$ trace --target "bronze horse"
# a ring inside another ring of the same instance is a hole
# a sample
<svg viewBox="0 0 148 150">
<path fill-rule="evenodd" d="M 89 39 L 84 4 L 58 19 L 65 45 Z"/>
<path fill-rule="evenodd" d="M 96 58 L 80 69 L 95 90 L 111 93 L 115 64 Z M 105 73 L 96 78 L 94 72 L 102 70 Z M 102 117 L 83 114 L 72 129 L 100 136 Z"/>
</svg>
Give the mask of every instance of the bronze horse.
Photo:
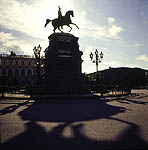
<svg viewBox="0 0 148 150">
<path fill-rule="evenodd" d="M 70 16 L 74 17 L 74 15 L 73 11 L 67 11 L 65 15 L 65 16 L 60 17 L 52 20 L 48 19 L 46 19 L 46 21 L 45 28 L 49 22 L 50 23 L 51 20 L 52 22 L 52 26 L 54 27 L 54 31 L 53 29 L 54 33 L 55 31 L 58 27 L 58 31 L 59 29 L 62 33 L 64 31 L 61 31 L 60 27 L 64 26 L 62 25 L 66 25 L 71 28 L 70 29 L 69 33 L 72 29 L 73 28 L 69 25 L 71 24 L 75 25 L 79 30 L 79 27 L 74 23 L 72 23 Z"/>
</svg>

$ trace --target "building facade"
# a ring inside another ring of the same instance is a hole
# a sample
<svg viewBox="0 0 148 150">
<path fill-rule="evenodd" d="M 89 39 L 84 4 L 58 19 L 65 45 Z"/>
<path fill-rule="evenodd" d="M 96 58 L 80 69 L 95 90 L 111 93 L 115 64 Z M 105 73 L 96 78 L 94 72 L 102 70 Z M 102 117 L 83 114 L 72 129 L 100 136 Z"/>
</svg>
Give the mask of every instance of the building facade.
<svg viewBox="0 0 148 150">
<path fill-rule="evenodd" d="M 36 64 L 36 60 L 34 56 L 24 55 L 16 55 L 12 50 L 10 55 L 6 54 L 0 54 L 0 86 L 25 86 L 36 85 L 37 83 L 37 73 Z M 41 66 L 40 73 L 42 77 L 44 73 L 44 68 L 43 59 L 41 59 L 42 64 Z"/>
</svg>

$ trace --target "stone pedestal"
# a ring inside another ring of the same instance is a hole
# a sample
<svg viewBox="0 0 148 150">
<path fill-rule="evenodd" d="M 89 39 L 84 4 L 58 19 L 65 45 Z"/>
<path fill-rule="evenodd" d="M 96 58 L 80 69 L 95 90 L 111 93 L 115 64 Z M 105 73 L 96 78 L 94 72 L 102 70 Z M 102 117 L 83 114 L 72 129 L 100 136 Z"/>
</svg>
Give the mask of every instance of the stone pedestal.
<svg viewBox="0 0 148 150">
<path fill-rule="evenodd" d="M 45 53 L 45 75 L 44 80 L 41 86 L 45 87 L 41 90 L 46 94 L 73 94 L 86 93 L 87 91 L 84 87 L 85 84 L 86 86 L 86 79 L 81 70 L 82 61 L 81 57 L 83 53 L 79 50 L 78 38 L 72 35 L 73 34 L 63 33 L 55 33 L 51 35 L 50 35 L 48 39 L 49 39 L 49 46 L 46 48 Z"/>
</svg>

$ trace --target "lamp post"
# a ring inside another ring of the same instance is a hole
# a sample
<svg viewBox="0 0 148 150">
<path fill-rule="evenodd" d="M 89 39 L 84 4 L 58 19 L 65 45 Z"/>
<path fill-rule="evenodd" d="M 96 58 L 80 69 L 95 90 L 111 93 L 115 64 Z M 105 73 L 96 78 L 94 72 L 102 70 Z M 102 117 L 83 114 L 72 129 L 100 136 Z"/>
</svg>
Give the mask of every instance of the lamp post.
<svg viewBox="0 0 148 150">
<path fill-rule="evenodd" d="M 37 70 L 37 80 L 39 86 L 40 84 L 40 65 L 41 67 L 40 58 L 40 54 L 42 47 L 40 45 L 40 43 L 38 47 L 35 46 L 33 50 L 36 60 Z"/>
<path fill-rule="evenodd" d="M 98 50 L 96 48 L 96 50 L 93 55 L 92 51 L 90 54 L 90 58 L 92 62 L 96 64 L 96 87 L 98 84 L 98 64 L 102 62 L 103 56 L 104 55 L 101 50 L 100 54 L 98 54 Z"/>
<path fill-rule="evenodd" d="M 148 89 L 148 84 L 147 86 L 148 82 L 148 72 L 146 70 L 145 75 L 146 79 L 145 82 L 147 91 Z"/>
</svg>

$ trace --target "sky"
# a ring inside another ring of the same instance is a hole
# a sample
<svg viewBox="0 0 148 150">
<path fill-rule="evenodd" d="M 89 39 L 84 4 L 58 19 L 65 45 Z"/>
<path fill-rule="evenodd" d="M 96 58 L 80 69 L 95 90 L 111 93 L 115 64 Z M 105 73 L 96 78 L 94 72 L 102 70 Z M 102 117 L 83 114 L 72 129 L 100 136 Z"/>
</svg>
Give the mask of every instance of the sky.
<svg viewBox="0 0 148 150">
<path fill-rule="evenodd" d="M 47 18 L 49 19 L 53 19 L 58 17 L 58 6 L 61 6 L 62 14 L 65 15 L 66 11 L 70 10 L 74 10 L 74 16 L 71 21 L 75 23 L 80 27 L 79 31 L 75 26 L 71 25 L 73 30 L 70 33 L 79 38 L 79 43 L 80 49 L 83 53 L 82 60 L 83 58 L 82 68 L 82 72 L 89 73 L 96 71 L 95 63 L 92 63 L 89 56 L 91 52 L 94 53 L 96 49 L 100 52 L 102 51 L 104 55 L 101 63 L 99 63 L 99 70 L 107 69 L 110 67 L 114 68 L 121 67 L 136 67 L 146 69 L 148 69 L 148 0 L 0 0 L 0 54 L 10 54 L 10 51 L 15 51 L 19 55 L 33 55 L 33 50 L 34 46 L 38 46 L 40 44 L 42 48 L 42 55 L 44 55 L 44 51 L 47 47 L 49 43 L 48 36 L 53 33 L 53 28 L 50 22 L 45 29 L 44 26 Z M 63 32 L 68 33 L 69 29 L 67 26 L 64 26 Z M 56 32 L 60 32 L 57 29 Z"/>
</svg>

